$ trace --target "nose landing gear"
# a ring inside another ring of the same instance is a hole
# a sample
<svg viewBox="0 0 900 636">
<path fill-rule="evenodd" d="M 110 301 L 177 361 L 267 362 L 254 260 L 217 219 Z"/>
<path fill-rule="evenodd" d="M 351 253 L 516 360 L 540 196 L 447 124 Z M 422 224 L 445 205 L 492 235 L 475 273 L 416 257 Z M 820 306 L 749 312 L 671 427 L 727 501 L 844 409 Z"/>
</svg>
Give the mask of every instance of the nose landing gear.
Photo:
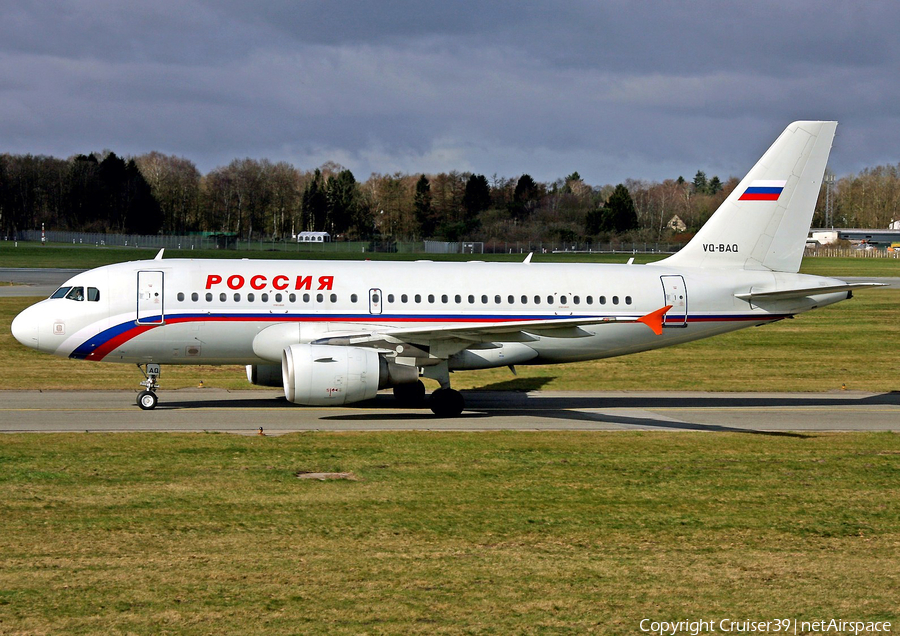
<svg viewBox="0 0 900 636">
<path fill-rule="evenodd" d="M 136 401 L 137 405 L 143 410 L 152 410 L 157 406 L 158 399 L 155 393 L 159 386 L 158 379 L 160 372 L 160 364 L 148 363 L 143 366 L 140 364 L 137 365 L 146 379 L 139 384 L 147 388 L 138 394 Z"/>
</svg>

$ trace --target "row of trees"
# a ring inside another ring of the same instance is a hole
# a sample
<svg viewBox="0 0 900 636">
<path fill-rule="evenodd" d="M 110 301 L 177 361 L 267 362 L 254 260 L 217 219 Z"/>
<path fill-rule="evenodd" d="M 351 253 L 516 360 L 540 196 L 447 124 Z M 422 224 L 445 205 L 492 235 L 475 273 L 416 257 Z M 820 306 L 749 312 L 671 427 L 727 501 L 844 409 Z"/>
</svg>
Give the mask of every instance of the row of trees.
<svg viewBox="0 0 900 636">
<path fill-rule="evenodd" d="M 111 151 L 63 159 L 29 155 L 0 155 L 0 233 L 10 236 L 20 230 L 41 228 L 105 232 L 184 234 L 193 231 L 228 232 L 247 239 L 260 238 L 289 239 L 301 231 L 329 231 L 337 240 L 383 237 L 399 240 L 564 241 L 607 240 L 614 235 L 644 241 L 672 240 L 670 221 L 676 214 L 686 226 L 685 236 L 697 230 L 737 184 L 737 179 L 720 180 L 699 170 L 691 182 L 681 178 L 656 182 L 630 180 L 616 186 L 588 186 L 577 172 L 550 183 L 539 183 L 527 174 L 512 178 L 455 172 L 432 175 L 374 174 L 360 183 L 349 170 L 331 162 L 311 171 L 301 171 L 288 163 L 249 159 L 235 160 L 204 175 L 187 159 L 154 152 L 124 160 Z M 900 210 L 900 165 L 881 166 L 837 180 L 832 194 L 835 225 L 885 228 Z M 820 197 L 815 226 L 824 224 L 824 197 Z"/>
</svg>

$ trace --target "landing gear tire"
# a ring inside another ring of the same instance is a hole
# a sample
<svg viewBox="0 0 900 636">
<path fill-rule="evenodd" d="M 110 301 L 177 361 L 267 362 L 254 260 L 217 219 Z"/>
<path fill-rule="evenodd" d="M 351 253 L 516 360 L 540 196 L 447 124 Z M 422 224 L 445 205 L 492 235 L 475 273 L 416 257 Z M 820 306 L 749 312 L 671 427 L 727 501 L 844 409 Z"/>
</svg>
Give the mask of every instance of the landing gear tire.
<svg viewBox="0 0 900 636">
<path fill-rule="evenodd" d="M 426 389 L 423 382 L 419 380 L 413 383 L 403 384 L 398 385 L 393 388 L 393 394 L 398 403 L 404 406 L 418 406 L 424 401 Z"/>
<path fill-rule="evenodd" d="M 137 405 L 143 410 L 152 410 L 157 406 L 158 398 L 154 392 L 145 390 L 138 394 L 136 401 Z"/>
<path fill-rule="evenodd" d="M 432 393 L 429 403 L 430 408 L 436 416 L 446 418 L 456 417 L 460 415 L 464 409 L 465 403 L 464 399 L 461 393 L 452 389 L 438 389 Z"/>
</svg>

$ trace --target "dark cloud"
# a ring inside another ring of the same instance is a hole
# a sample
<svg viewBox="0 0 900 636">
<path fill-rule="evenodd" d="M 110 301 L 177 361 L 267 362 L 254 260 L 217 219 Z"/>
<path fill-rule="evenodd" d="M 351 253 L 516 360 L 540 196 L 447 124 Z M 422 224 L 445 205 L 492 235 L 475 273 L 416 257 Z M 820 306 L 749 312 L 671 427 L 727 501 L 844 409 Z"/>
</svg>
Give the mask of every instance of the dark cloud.
<svg viewBox="0 0 900 636">
<path fill-rule="evenodd" d="M 657 179 L 692 174 L 698 169 L 724 176 L 743 173 L 789 121 L 801 118 L 839 119 L 841 125 L 831 164 L 838 174 L 897 160 L 898 46 L 893 27 L 900 22 L 900 5 L 889 1 L 831 5 L 803 0 L 790 3 L 653 2 L 487 3 L 332 1 L 219 2 L 162 0 L 141 4 L 91 0 L 75 3 L 50 0 L 0 8 L 0 152 L 67 155 L 106 148 L 128 155 L 157 150 L 192 158 L 204 172 L 244 155 L 290 161 L 305 169 L 333 159 L 365 179 L 370 172 L 464 170 L 512 176 L 526 172 L 547 181 L 577 170 L 592 183 L 616 182 L 627 177 Z"/>
</svg>

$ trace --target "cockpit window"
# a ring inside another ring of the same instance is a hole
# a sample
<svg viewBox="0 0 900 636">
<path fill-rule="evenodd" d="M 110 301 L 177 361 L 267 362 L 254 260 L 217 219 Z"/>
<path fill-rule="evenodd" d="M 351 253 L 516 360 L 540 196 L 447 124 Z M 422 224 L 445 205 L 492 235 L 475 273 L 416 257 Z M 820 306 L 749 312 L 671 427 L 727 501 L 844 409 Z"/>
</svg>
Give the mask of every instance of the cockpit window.
<svg viewBox="0 0 900 636">
<path fill-rule="evenodd" d="M 79 301 L 84 301 L 84 288 L 79 286 L 80 287 L 72 287 L 69 292 L 65 296 L 64 298 Z"/>
<path fill-rule="evenodd" d="M 71 288 L 72 287 L 67 287 L 63 286 L 56 290 L 50 297 L 52 299 L 64 298 Z"/>
<path fill-rule="evenodd" d="M 87 300 L 91 302 L 95 302 L 99 301 L 100 297 L 100 293 L 98 289 L 93 287 L 88 287 L 87 292 Z"/>
</svg>

